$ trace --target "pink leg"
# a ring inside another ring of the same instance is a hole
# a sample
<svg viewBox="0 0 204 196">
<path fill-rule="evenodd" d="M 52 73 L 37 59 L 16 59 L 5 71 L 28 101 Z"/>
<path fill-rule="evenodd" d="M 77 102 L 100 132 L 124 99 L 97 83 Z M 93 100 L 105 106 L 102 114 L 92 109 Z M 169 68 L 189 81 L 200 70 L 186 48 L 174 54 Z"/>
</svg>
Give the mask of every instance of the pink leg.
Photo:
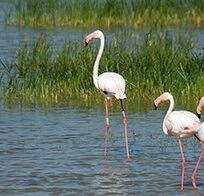
<svg viewBox="0 0 204 196">
<path fill-rule="evenodd" d="M 196 188 L 195 177 L 198 167 L 202 159 L 202 157 L 204 153 L 204 147 L 203 145 L 202 150 L 200 156 L 195 168 L 191 178 L 192 179 L 192 183 L 195 188 Z"/>
<path fill-rule="evenodd" d="M 120 99 L 121 106 L 122 110 L 123 119 L 124 127 L 125 140 L 126 144 L 126 148 L 127 158 L 129 159 L 130 158 L 128 144 L 128 140 L 127 125 L 127 121 L 124 109 L 122 100 Z"/>
<path fill-rule="evenodd" d="M 108 143 L 108 139 L 109 125 L 109 121 L 108 106 L 108 100 L 105 100 L 106 110 L 106 136 L 105 145 L 104 156 L 108 155 L 107 154 L 106 152 L 107 150 Z"/>
<path fill-rule="evenodd" d="M 195 188 L 196 188 L 195 178 L 197 170 L 198 170 L 198 167 L 202 159 L 202 157 L 204 153 L 204 146 L 200 140 L 196 135 L 194 135 L 198 140 L 201 144 L 202 146 L 202 150 L 200 156 L 196 165 L 193 173 L 191 179 L 192 179 L 192 183 Z"/>
<path fill-rule="evenodd" d="M 185 169 L 186 164 L 184 155 L 182 145 L 180 138 L 178 138 L 178 139 L 180 150 L 182 157 L 182 175 L 181 186 L 181 190 L 183 190 L 184 181 L 184 177 Z"/>
</svg>

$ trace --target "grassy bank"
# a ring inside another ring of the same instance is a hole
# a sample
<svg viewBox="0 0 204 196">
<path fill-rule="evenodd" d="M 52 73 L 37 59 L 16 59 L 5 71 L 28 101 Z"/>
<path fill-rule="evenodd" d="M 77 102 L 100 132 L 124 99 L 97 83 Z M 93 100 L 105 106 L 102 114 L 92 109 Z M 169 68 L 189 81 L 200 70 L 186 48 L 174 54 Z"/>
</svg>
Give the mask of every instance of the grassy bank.
<svg viewBox="0 0 204 196">
<path fill-rule="evenodd" d="M 21 102 L 34 103 L 38 102 L 47 104 L 73 100 L 75 102 L 83 101 L 87 105 L 103 103 L 102 95 L 96 90 L 92 80 L 92 72 L 93 66 L 99 47 L 99 42 L 92 43 L 88 48 L 84 46 L 84 42 L 74 45 L 68 42 L 55 54 L 50 47 L 50 42 L 42 35 L 37 41 L 19 46 L 17 53 L 18 58 L 17 63 L 1 62 L 1 84 L 4 100 L 9 101 L 21 100 Z M 164 91 L 168 91 L 172 92 L 178 101 L 187 100 L 196 100 L 204 95 L 204 91 L 203 87 L 204 81 L 204 57 L 197 56 L 192 53 L 192 41 L 179 38 L 176 40 L 172 39 L 164 33 L 150 33 L 144 36 L 144 41 L 138 46 L 127 52 L 126 46 L 121 43 L 117 36 L 113 36 L 115 41 L 106 46 L 100 65 L 99 72 L 110 71 L 118 72 L 126 79 L 127 85 L 127 105 L 134 105 L 139 100 L 147 101 L 152 100 Z"/>
<path fill-rule="evenodd" d="M 128 0 L 130 1 L 122 0 L 106 0 L 102 1 L 86 0 L 58 0 L 60 1 L 52 0 L 18 0 L 10 4 L 12 5 L 5 10 L 5 22 L 17 24 L 21 26 L 30 26 L 34 27 L 39 26 L 78 26 L 82 27 L 99 26 L 110 27 L 114 25 L 140 27 L 153 27 L 157 26 L 161 27 L 168 26 L 182 26 L 189 25 L 201 26 L 204 22 L 204 4 L 202 0 L 184 0 L 180 1 L 168 0 Z"/>
</svg>

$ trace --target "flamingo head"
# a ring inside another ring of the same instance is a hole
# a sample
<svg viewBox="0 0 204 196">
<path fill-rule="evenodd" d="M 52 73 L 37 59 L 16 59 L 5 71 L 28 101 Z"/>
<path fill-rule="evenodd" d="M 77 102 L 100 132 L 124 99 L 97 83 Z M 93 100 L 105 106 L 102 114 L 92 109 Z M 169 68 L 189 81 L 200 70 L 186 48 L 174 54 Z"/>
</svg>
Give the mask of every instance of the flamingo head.
<svg viewBox="0 0 204 196">
<path fill-rule="evenodd" d="M 196 112 L 199 119 L 201 116 L 202 109 L 204 106 L 204 98 L 203 96 L 200 100 L 196 110 Z"/>
<path fill-rule="evenodd" d="M 169 100 L 173 98 L 173 97 L 170 93 L 166 92 L 164 93 L 158 97 L 154 100 L 154 104 L 155 110 L 156 110 L 161 102 Z"/>
<path fill-rule="evenodd" d="M 88 45 L 90 41 L 94 38 L 99 38 L 103 37 L 103 33 L 99 30 L 97 30 L 92 33 L 86 36 L 85 41 L 86 47 Z"/>
<path fill-rule="evenodd" d="M 85 41 L 86 47 L 89 43 L 93 38 L 93 33 L 92 33 L 87 36 L 86 37 Z"/>
</svg>

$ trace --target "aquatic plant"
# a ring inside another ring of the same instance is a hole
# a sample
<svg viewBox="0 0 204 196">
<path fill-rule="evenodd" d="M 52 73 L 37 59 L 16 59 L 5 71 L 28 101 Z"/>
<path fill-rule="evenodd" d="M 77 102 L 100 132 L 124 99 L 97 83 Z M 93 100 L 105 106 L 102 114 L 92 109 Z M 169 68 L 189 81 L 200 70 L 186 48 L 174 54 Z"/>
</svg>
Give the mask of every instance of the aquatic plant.
<svg viewBox="0 0 204 196">
<path fill-rule="evenodd" d="M 166 26 L 175 26 L 194 25 L 199 26 L 203 25 L 204 11 L 203 13 L 204 5 L 203 0 L 185 0 L 181 1 L 167 0 L 154 0 L 150 1 L 146 0 L 128 0 L 130 1 L 122 0 L 113 0 L 115 1 L 107 0 L 103 1 L 85 0 L 57 0 L 59 1 L 51 0 L 18 0 L 14 3 L 12 2 L 11 6 L 5 9 L 5 22 L 17 24 L 23 26 L 78 26 L 82 27 L 99 26 L 109 27 L 117 25 L 121 26 L 144 27 L 153 27 L 157 26 L 161 27 Z"/>
<path fill-rule="evenodd" d="M 118 72 L 125 78 L 127 85 L 127 94 L 128 98 L 126 104 L 130 107 L 136 102 L 153 100 L 158 95 L 166 91 L 171 92 L 178 103 L 185 101 L 189 102 L 191 100 L 195 103 L 197 98 L 203 96 L 204 92 L 203 86 L 204 82 L 204 57 L 196 55 L 192 53 L 192 40 L 182 40 L 182 38 L 175 39 L 164 32 L 154 33 L 151 32 L 144 35 L 144 41 L 139 45 L 132 40 L 134 48 L 127 50 L 126 45 L 122 44 L 117 35 L 113 35 L 114 41 L 106 45 L 104 53 L 100 64 L 100 68 L 99 72 L 109 71 Z M 51 41 L 47 40 L 45 36 L 40 36 L 39 39 L 30 43 L 20 45 L 17 50 L 17 59 L 16 63 L 12 63 L 1 61 L 1 86 L 3 89 L 3 94 L 4 100 L 20 100 L 23 102 L 29 102 L 34 103 L 39 102 L 47 104 L 52 103 L 67 102 L 73 102 L 79 104 L 80 100 L 89 105 L 99 103 L 104 104 L 102 96 L 98 93 L 93 84 L 92 73 L 93 66 L 98 48 L 98 42 L 92 44 L 92 46 L 87 48 L 81 43 L 72 45 L 69 41 L 65 42 L 64 46 L 54 53 L 50 45 Z M 115 104 L 114 100 L 111 104 Z"/>
</svg>

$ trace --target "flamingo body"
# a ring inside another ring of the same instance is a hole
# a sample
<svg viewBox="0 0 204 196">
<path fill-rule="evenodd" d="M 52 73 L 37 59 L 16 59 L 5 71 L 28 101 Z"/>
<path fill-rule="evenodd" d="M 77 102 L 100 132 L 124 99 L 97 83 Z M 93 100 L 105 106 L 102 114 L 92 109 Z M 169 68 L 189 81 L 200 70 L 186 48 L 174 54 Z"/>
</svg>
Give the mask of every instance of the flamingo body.
<svg viewBox="0 0 204 196">
<path fill-rule="evenodd" d="M 204 122 L 202 123 L 201 123 L 199 132 L 198 133 L 198 137 L 201 141 L 202 142 L 204 143 Z"/>
<path fill-rule="evenodd" d="M 190 112 L 186 111 L 173 111 L 167 116 L 164 122 L 169 136 L 175 136 L 178 138 L 187 138 L 191 137 L 195 134 L 198 133 L 200 125 L 200 121 L 198 117 L 194 114 Z"/>
<path fill-rule="evenodd" d="M 99 74 L 98 81 L 98 87 L 99 89 L 106 99 L 110 99 L 111 96 L 115 96 L 118 99 L 122 99 L 126 98 L 125 90 L 125 86 L 126 84 L 124 78 L 120 75 L 116 73 L 112 72 L 106 72 L 100 75 Z"/>
</svg>

